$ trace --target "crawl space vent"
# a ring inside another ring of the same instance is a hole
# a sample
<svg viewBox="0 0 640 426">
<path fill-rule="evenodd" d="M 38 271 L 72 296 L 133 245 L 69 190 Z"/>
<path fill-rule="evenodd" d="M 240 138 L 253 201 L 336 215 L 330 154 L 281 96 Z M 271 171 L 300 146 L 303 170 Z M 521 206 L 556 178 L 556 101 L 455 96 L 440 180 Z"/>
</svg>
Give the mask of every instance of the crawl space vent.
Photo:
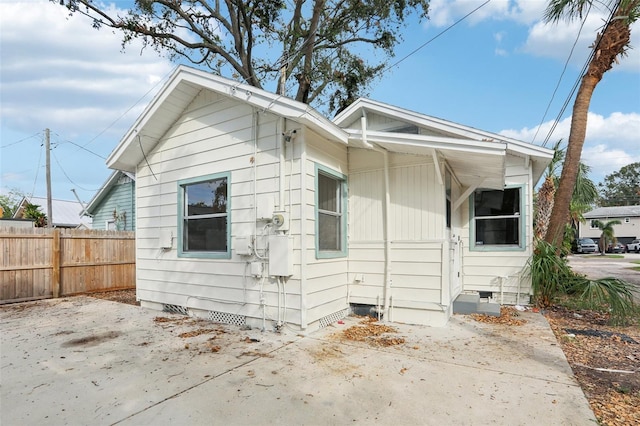
<svg viewBox="0 0 640 426">
<path fill-rule="evenodd" d="M 246 316 L 215 311 L 209 311 L 207 316 L 208 320 L 218 323 L 234 325 L 242 327 L 246 325 Z"/>
<path fill-rule="evenodd" d="M 349 311 L 349 309 L 345 309 L 340 311 L 339 311 L 324 317 L 319 320 L 319 328 L 323 328 L 335 322 L 344 318 L 348 315 Z"/>
<path fill-rule="evenodd" d="M 184 315 L 189 316 L 188 311 L 186 307 L 178 306 L 179 305 L 164 304 L 163 307 L 163 312 L 167 312 L 171 313 Z"/>
</svg>

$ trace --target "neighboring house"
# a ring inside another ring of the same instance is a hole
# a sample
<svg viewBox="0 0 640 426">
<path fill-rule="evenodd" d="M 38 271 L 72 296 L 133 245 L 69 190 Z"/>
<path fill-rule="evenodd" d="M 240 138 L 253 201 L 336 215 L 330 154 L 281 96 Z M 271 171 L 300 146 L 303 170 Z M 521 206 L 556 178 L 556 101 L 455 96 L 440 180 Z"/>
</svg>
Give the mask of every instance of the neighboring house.
<svg viewBox="0 0 640 426">
<path fill-rule="evenodd" d="M 461 292 L 479 292 L 505 303 L 526 303 L 531 284 L 520 274 L 532 251 L 532 190 L 552 157 L 551 150 L 369 100 L 360 99 L 330 121 L 308 105 L 215 75 L 180 66 L 106 160 L 108 167 L 136 174 L 136 211 L 137 297 L 145 307 L 192 314 L 223 322 L 264 328 L 267 321 L 309 331 L 324 326 L 346 316 L 350 306 L 368 306 L 382 314 L 385 320 L 421 324 L 444 325 L 452 313 L 452 302 Z"/>
<path fill-rule="evenodd" d="M 102 187 L 87 205 L 82 214 L 90 216 L 92 220 L 92 228 L 100 230 L 117 230 L 130 231 L 135 230 L 135 177 L 132 173 L 119 171 L 114 171 L 109 177 Z"/>
<path fill-rule="evenodd" d="M 579 225 L 579 238 L 592 238 L 597 242 L 601 236 L 601 232 L 599 228 L 593 224 L 593 221 L 598 220 L 605 223 L 612 220 L 618 220 L 622 223 L 619 225 L 614 225 L 614 232 L 618 241 L 623 244 L 627 244 L 635 239 L 640 238 L 640 205 L 626 206 L 600 207 L 584 214 L 585 222 Z"/>
<path fill-rule="evenodd" d="M 41 212 L 45 213 L 48 219 L 52 217 L 52 227 L 57 228 L 91 228 L 91 223 L 89 219 L 81 216 L 84 207 L 77 201 L 73 201 L 52 199 L 52 205 L 53 215 L 48 214 L 47 197 L 24 197 L 20 202 L 12 218 L 24 218 L 24 209 L 27 203 L 38 205 Z"/>
</svg>

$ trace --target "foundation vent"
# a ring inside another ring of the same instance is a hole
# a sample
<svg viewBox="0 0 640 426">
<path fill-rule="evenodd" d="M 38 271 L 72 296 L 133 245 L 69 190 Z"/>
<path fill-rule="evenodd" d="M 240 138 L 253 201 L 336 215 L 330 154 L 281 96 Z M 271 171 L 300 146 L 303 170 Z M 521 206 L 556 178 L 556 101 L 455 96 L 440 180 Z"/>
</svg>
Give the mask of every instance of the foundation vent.
<svg viewBox="0 0 640 426">
<path fill-rule="evenodd" d="M 324 317 L 319 320 L 319 328 L 323 328 L 339 320 L 343 319 L 348 315 L 349 311 L 349 309 L 345 309 L 340 311 L 339 311 Z"/>
<path fill-rule="evenodd" d="M 207 317 L 208 320 L 218 323 L 234 325 L 242 327 L 246 326 L 246 316 L 215 311 L 209 311 Z"/>
<path fill-rule="evenodd" d="M 165 312 L 184 315 L 188 316 L 188 308 L 177 305 L 165 304 L 163 306 L 163 312 Z"/>
</svg>

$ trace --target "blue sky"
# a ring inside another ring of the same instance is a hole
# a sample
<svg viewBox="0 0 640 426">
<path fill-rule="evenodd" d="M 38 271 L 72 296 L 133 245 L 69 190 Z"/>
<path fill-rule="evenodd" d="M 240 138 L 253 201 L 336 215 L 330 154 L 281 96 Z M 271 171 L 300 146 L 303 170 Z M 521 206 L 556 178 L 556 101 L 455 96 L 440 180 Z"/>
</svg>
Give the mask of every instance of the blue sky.
<svg viewBox="0 0 640 426">
<path fill-rule="evenodd" d="M 73 200 L 73 188 L 84 202 L 89 201 L 111 173 L 104 161 L 175 66 L 152 51 L 141 51 L 140 46 L 132 45 L 122 52 L 119 35 L 107 29 L 93 30 L 89 21 L 80 16 L 69 17 L 63 8 L 46 0 L 14 1 L 0 0 L 0 193 L 14 189 L 38 196 L 46 196 L 43 141 L 45 128 L 51 129 L 52 153 L 52 190 L 54 198 Z M 410 23 L 391 63 L 404 59 L 370 87 L 370 98 L 455 122 L 542 145 L 577 79 L 597 30 L 605 18 L 604 12 L 593 11 L 586 22 L 554 100 L 552 96 L 578 32 L 579 23 L 551 25 L 540 22 L 545 2 L 536 0 L 519 1 L 494 0 L 432 42 L 408 57 L 412 52 L 482 3 L 470 0 L 433 0 L 431 4 L 430 20 L 424 24 Z M 640 24 L 632 26 L 632 45 L 636 47 L 599 84 L 593 96 L 583 159 L 592 169 L 591 178 L 596 182 L 623 166 L 640 160 Z M 568 139 L 572 99 L 547 146 L 561 138 Z M 115 2 L 112 7 L 124 7 L 125 2 Z"/>
</svg>

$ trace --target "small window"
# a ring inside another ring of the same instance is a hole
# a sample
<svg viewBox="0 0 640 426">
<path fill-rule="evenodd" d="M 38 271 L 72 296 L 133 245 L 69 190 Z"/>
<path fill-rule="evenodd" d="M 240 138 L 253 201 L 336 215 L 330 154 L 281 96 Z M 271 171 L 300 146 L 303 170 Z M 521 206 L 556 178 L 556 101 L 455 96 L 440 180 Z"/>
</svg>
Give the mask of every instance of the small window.
<svg viewBox="0 0 640 426">
<path fill-rule="evenodd" d="M 589 225 L 590 229 L 599 229 L 597 225 L 597 220 L 591 220 Z"/>
<path fill-rule="evenodd" d="M 316 170 L 316 250 L 317 258 L 326 258 L 346 256 L 346 180 L 344 176 L 338 173 L 317 165 Z"/>
<path fill-rule="evenodd" d="M 624 223 L 628 224 L 629 222 L 630 224 L 630 219 L 629 217 L 625 217 L 624 219 Z"/>
<path fill-rule="evenodd" d="M 504 190 L 476 190 L 473 196 L 472 210 L 473 218 L 475 248 L 491 246 L 510 247 L 523 247 L 524 223 L 521 213 L 522 209 L 521 198 L 521 187 L 517 188 L 508 188 Z"/>
<path fill-rule="evenodd" d="M 179 231 L 180 235 L 179 242 L 179 255 L 186 257 L 195 257 L 226 258 L 230 257 L 229 242 L 229 227 L 230 223 L 229 206 L 228 175 L 214 175 L 206 177 L 179 181 Z"/>
</svg>

